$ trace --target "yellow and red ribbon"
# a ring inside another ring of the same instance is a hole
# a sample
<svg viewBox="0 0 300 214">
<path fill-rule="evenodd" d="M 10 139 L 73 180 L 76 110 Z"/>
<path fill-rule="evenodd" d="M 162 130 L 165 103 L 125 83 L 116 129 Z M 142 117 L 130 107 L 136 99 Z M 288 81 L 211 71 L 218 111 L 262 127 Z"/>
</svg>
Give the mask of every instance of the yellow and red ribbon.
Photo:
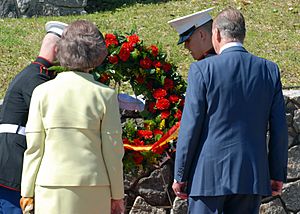
<svg viewBox="0 0 300 214">
<path fill-rule="evenodd" d="M 181 122 L 177 122 L 174 126 L 170 128 L 170 130 L 161 137 L 158 141 L 151 145 L 149 145 L 137 146 L 128 144 L 124 144 L 124 148 L 128 150 L 139 151 L 139 152 L 144 151 L 149 151 L 159 147 L 161 147 L 173 140 L 177 139 L 179 131 L 180 123 Z"/>
</svg>

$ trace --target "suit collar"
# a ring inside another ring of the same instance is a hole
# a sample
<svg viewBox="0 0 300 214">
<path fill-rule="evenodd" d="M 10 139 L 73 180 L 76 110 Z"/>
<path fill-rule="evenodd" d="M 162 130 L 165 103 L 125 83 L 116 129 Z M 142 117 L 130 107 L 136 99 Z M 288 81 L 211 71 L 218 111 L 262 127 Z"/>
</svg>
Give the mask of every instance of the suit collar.
<svg viewBox="0 0 300 214">
<path fill-rule="evenodd" d="M 221 52 L 223 53 L 219 54 L 221 55 L 225 53 L 236 51 L 244 52 L 248 52 L 247 51 L 244 47 L 240 46 L 233 46 L 228 48 L 227 48 Z"/>
<path fill-rule="evenodd" d="M 220 49 L 219 53 L 221 54 L 225 49 L 236 46 L 243 46 L 243 44 L 239 42 L 227 42 L 229 43 L 225 43 Z"/>
</svg>

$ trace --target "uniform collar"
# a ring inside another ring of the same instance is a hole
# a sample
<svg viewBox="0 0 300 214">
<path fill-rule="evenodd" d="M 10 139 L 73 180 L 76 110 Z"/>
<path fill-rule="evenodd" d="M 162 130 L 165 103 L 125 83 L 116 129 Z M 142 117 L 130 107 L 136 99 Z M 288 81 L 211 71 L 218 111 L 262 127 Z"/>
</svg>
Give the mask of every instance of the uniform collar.
<svg viewBox="0 0 300 214">
<path fill-rule="evenodd" d="M 41 64 L 45 67 L 48 68 L 52 66 L 53 64 L 48 60 L 40 56 L 39 55 L 35 61 L 36 63 Z"/>
<path fill-rule="evenodd" d="M 216 55 L 216 53 L 214 49 L 215 48 L 211 48 L 211 49 L 204 53 L 198 60 L 199 61 L 203 59 L 211 56 Z"/>
</svg>

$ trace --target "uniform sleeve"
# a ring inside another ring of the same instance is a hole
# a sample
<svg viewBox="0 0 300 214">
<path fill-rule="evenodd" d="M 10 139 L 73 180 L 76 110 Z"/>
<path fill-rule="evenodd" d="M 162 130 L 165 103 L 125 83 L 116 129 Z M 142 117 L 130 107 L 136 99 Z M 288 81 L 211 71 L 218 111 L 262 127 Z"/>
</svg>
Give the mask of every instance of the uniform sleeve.
<svg viewBox="0 0 300 214">
<path fill-rule="evenodd" d="M 42 121 L 41 113 L 38 90 L 34 90 L 30 104 L 29 115 L 26 127 L 26 132 L 27 148 L 24 154 L 23 167 L 21 187 L 21 195 L 25 197 L 34 197 L 34 188 L 37 175 L 43 155 L 44 149 L 45 133 Z"/>
<path fill-rule="evenodd" d="M 176 149 L 175 167 L 174 176 L 175 180 L 182 182 L 186 182 L 192 164 L 193 158 L 198 150 L 202 148 L 200 141 L 201 132 L 206 110 L 206 89 L 202 74 L 199 69 L 195 64 L 192 64 L 189 71 L 188 78 L 188 82 L 183 112 Z"/>
<path fill-rule="evenodd" d="M 122 199 L 124 196 L 123 171 L 123 165 L 122 160 L 124 153 L 124 149 L 122 139 L 122 130 L 119 111 L 119 105 L 117 99 L 116 92 L 109 99 L 106 106 L 106 111 L 102 120 L 101 127 L 102 149 L 103 155 L 107 170 L 109 179 L 110 180 L 110 184 L 112 199 Z"/>
<path fill-rule="evenodd" d="M 280 76 L 278 67 L 276 66 L 278 75 L 278 79 L 275 93 L 273 99 L 271 111 L 269 120 L 270 130 L 269 153 L 268 160 L 269 158 L 269 166 L 271 179 L 281 181 L 286 181 L 287 173 L 288 149 L 288 135 L 285 111 L 285 104 L 282 92 L 282 88 L 280 80 Z"/>
</svg>

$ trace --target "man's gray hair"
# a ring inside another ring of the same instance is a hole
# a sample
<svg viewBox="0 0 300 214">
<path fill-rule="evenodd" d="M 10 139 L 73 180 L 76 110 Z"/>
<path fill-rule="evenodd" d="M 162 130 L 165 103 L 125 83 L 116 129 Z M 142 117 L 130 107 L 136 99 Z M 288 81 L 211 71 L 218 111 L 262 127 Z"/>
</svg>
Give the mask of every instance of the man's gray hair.
<svg viewBox="0 0 300 214">
<path fill-rule="evenodd" d="M 243 16 L 241 12 L 239 10 L 231 8 L 230 8 L 223 10 L 215 19 L 213 24 L 213 28 L 215 28 L 219 29 L 222 38 L 224 38 L 233 41 L 237 41 L 243 43 L 246 33 L 245 21 Z"/>
<path fill-rule="evenodd" d="M 57 53 L 57 57 L 61 65 L 62 66 L 67 68 L 73 70 L 83 71 L 87 69 L 94 68 L 101 64 L 103 59 L 107 55 L 107 51 L 103 35 L 94 24 L 88 21 L 82 20 L 78 20 L 70 24 L 64 31 L 60 40 L 58 41 L 57 46 L 58 51 Z"/>
</svg>

